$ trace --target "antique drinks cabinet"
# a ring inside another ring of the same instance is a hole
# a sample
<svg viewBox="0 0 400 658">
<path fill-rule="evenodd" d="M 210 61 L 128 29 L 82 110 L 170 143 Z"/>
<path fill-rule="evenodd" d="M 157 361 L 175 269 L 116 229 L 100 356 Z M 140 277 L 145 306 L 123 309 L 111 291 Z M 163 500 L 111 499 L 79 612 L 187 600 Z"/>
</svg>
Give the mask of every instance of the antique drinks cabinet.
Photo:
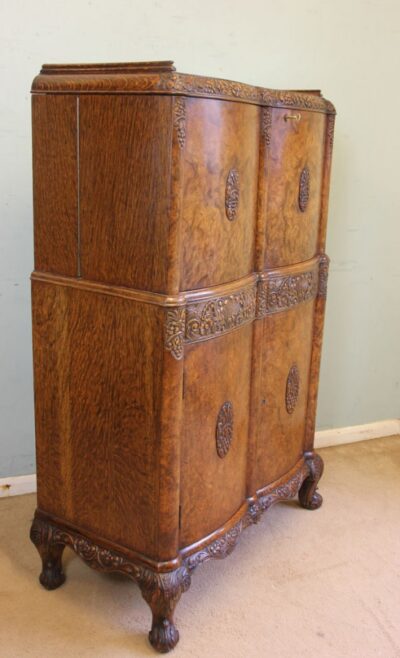
<svg viewBox="0 0 400 658">
<path fill-rule="evenodd" d="M 300 506 L 313 510 L 323 502 L 316 488 L 324 466 L 313 448 L 319 370 L 329 258 L 324 254 L 335 109 L 318 91 L 279 91 L 211 78 L 177 73 L 171 61 L 126 64 L 45 65 L 32 86 L 35 269 L 32 275 L 32 291 L 38 503 L 30 535 L 42 559 L 41 585 L 51 590 L 63 584 L 62 552 L 68 545 L 90 566 L 101 571 L 122 573 L 135 580 L 152 611 L 151 644 L 162 653 L 174 648 L 180 636 L 173 620 L 175 605 L 190 584 L 192 570 L 210 558 L 223 558 L 233 550 L 242 532 L 275 502 L 299 496 Z"/>
</svg>

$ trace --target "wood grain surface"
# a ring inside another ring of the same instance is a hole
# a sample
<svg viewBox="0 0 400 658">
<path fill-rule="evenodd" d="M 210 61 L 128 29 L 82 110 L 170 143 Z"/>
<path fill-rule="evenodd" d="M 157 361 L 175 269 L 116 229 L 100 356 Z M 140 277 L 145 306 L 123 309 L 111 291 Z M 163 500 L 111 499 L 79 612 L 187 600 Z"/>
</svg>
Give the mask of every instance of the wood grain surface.
<svg viewBox="0 0 400 658">
<path fill-rule="evenodd" d="M 186 346 L 184 370 L 184 410 L 182 431 L 181 492 L 181 524 L 180 543 L 181 547 L 191 544 L 221 526 L 241 505 L 245 497 L 249 401 L 252 326 L 247 325 L 227 335 L 202 343 Z M 218 413 L 225 402 L 231 402 L 233 410 L 233 436 L 230 449 L 223 459 L 218 456 L 216 438 Z"/>
<path fill-rule="evenodd" d="M 281 109 L 272 110 L 271 139 L 265 183 L 268 187 L 268 199 L 264 216 L 265 236 L 265 268 L 278 267 L 307 260 L 313 257 L 317 251 L 321 198 L 321 188 L 324 148 L 325 126 L 326 117 L 321 114 L 305 111 L 298 113 L 300 120 L 284 119 L 293 114 Z M 301 175 L 306 166 L 309 171 L 309 201 L 303 213 L 299 205 L 299 191 Z"/>
<path fill-rule="evenodd" d="M 42 558 L 41 585 L 52 590 L 64 582 L 61 557 L 66 544 L 95 569 L 125 573 L 138 583 L 154 617 L 149 641 L 160 653 L 172 649 L 180 638 L 172 617 L 175 606 L 190 583 L 190 572 L 208 558 L 229 555 L 243 530 L 255 522 L 273 503 L 299 495 L 302 507 L 316 510 L 323 501 L 316 488 L 324 467 L 313 446 L 328 267 L 325 244 L 335 108 L 316 91 L 277 91 L 213 78 L 176 73 L 172 61 L 101 65 L 45 65 L 32 86 L 35 264 L 32 289 L 38 508 L 30 535 Z"/>
<path fill-rule="evenodd" d="M 253 492 L 282 476 L 302 455 L 304 448 L 305 421 L 307 404 L 315 301 L 312 300 L 282 313 L 274 314 L 255 322 L 263 327 L 259 337 L 260 341 L 257 345 L 260 362 L 260 374 L 257 382 L 259 387 L 253 387 L 252 412 L 254 416 L 253 431 L 257 432 L 255 457 L 252 467 L 252 482 Z M 286 390 L 289 371 L 293 366 L 297 366 L 300 378 L 299 393 L 293 412 L 289 413 L 286 404 Z"/>
<path fill-rule="evenodd" d="M 155 557 L 158 528 L 158 466 L 162 377 L 161 360 L 152 356 L 162 350 L 162 311 L 153 305 L 140 305 L 130 300 L 83 292 L 70 288 L 33 282 L 33 307 L 38 496 L 38 508 L 118 543 Z"/>
<path fill-rule="evenodd" d="M 77 101 L 75 97 L 34 95 L 32 99 L 33 174 L 34 204 L 34 227 L 35 269 L 77 277 L 78 267 L 78 188 L 77 149 Z"/>
<path fill-rule="evenodd" d="M 259 107 L 220 101 L 211 102 L 201 99 L 188 99 L 186 105 L 186 141 L 184 155 L 182 218 L 182 259 L 181 290 L 189 290 L 227 282 L 247 275 L 253 270 L 254 250 L 254 232 L 256 213 L 259 136 Z M 228 177 L 232 169 L 237 172 L 239 179 L 239 196 L 237 213 L 233 222 L 227 219 L 225 205 Z"/>
<path fill-rule="evenodd" d="M 80 99 L 80 192 L 81 260 L 82 276 L 89 279 L 156 292 L 165 292 L 167 285 L 167 266 L 168 250 L 171 141 L 172 99 L 165 97 L 143 97 L 108 96 L 104 97 L 85 97 Z"/>
</svg>

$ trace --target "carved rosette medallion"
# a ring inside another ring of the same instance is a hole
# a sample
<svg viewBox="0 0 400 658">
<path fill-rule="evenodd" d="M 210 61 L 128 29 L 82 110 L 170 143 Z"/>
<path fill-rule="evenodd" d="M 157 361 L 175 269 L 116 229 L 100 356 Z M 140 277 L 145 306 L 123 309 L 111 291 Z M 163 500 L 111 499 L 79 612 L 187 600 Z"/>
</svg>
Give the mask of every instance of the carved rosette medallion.
<svg viewBox="0 0 400 658">
<path fill-rule="evenodd" d="M 178 307 L 176 308 L 167 309 L 165 321 L 165 349 L 170 352 L 175 359 L 180 360 L 183 356 L 183 350 L 185 326 L 185 307 Z"/>
<path fill-rule="evenodd" d="M 285 397 L 286 409 L 288 414 L 292 414 L 296 406 L 298 400 L 300 384 L 300 377 L 298 368 L 295 363 L 290 369 L 288 375 L 286 385 L 286 392 Z"/>
<path fill-rule="evenodd" d="M 239 203 L 239 195 L 240 191 L 239 184 L 239 173 L 236 168 L 232 168 L 229 172 L 227 179 L 226 185 L 225 200 L 225 205 L 226 215 L 229 221 L 233 221 L 236 219 Z"/>
<path fill-rule="evenodd" d="M 186 104 L 185 97 L 181 96 L 177 96 L 174 101 L 174 126 L 177 136 L 178 143 L 181 149 L 184 147 L 186 136 Z"/>
<path fill-rule="evenodd" d="M 256 300 L 256 292 L 255 285 L 251 287 L 225 296 L 213 298 L 206 301 L 194 302 L 187 306 L 186 315 L 185 341 L 190 343 L 205 340 L 221 334 L 236 328 L 253 320 L 255 316 Z"/>
<path fill-rule="evenodd" d="M 216 445 L 217 453 L 220 458 L 224 458 L 230 449 L 233 437 L 233 406 L 230 401 L 226 401 L 220 409 L 217 417 L 216 432 Z"/>
<path fill-rule="evenodd" d="M 305 212 L 308 204 L 310 189 L 310 174 L 309 170 L 307 166 L 305 166 L 302 171 L 300 175 L 299 185 L 298 204 L 301 212 Z"/>
<path fill-rule="evenodd" d="M 259 281 L 258 289 L 257 312 L 257 317 L 261 318 L 267 315 L 287 310 L 298 304 L 308 301 L 316 297 L 318 290 L 318 273 L 314 268 L 313 270 L 296 274 L 276 275 L 272 275 L 266 279 Z"/>
</svg>

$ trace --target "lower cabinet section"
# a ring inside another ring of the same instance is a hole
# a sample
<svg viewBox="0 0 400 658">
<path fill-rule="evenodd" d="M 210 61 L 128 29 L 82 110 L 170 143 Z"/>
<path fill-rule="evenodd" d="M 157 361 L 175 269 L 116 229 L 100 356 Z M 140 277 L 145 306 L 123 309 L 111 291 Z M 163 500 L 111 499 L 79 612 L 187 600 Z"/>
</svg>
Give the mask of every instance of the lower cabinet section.
<svg viewBox="0 0 400 658">
<path fill-rule="evenodd" d="M 180 545 L 184 547 L 211 533 L 227 521 L 238 509 L 245 499 L 251 364 L 252 336 L 253 325 L 249 324 L 217 338 L 186 346 L 184 368 L 184 407 L 181 452 L 181 514 Z"/>
<path fill-rule="evenodd" d="M 252 425 L 255 459 L 253 463 L 251 478 L 253 490 L 250 494 L 276 480 L 290 470 L 303 453 L 307 405 L 314 316 L 314 299 L 281 313 L 272 314 L 255 322 L 255 350 L 259 349 L 260 359 L 257 363 L 258 376 L 253 379 L 252 412 L 254 416 Z"/>
</svg>

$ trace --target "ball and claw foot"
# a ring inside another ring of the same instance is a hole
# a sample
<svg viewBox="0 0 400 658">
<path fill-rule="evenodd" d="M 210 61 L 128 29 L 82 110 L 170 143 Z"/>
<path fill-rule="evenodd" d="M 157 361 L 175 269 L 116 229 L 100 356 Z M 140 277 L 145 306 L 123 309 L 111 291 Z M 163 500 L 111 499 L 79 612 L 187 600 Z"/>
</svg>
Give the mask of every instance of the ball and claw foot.
<svg viewBox="0 0 400 658">
<path fill-rule="evenodd" d="M 175 647 L 179 640 L 179 632 L 172 621 L 165 619 L 153 620 L 152 630 L 149 633 L 149 640 L 151 645 L 160 653 L 166 653 L 170 651 Z"/>
<path fill-rule="evenodd" d="M 30 536 L 31 540 L 36 547 L 42 560 L 42 571 L 39 577 L 39 581 L 44 588 L 48 590 L 54 590 L 61 586 L 65 581 L 65 575 L 62 568 L 62 556 L 65 545 L 60 543 L 56 543 L 52 541 L 51 529 L 39 519 L 35 518 L 31 527 Z"/>
<path fill-rule="evenodd" d="M 165 573 L 157 573 L 147 569 L 142 572 L 142 576 L 138 583 L 141 589 L 143 598 L 146 600 L 152 612 L 152 627 L 149 633 L 149 640 L 154 649 L 160 653 L 166 653 L 170 651 L 175 647 L 179 640 L 179 633 L 173 621 L 173 616 L 175 608 L 183 592 L 187 591 L 190 585 L 190 573 L 186 567 L 182 566 L 173 571 Z"/>
<path fill-rule="evenodd" d="M 48 590 L 52 590 L 56 589 L 62 585 L 65 581 L 65 575 L 62 569 L 61 560 L 61 555 L 59 559 L 52 559 L 54 558 L 43 559 L 42 571 L 39 577 L 39 581 L 44 588 Z"/>
<path fill-rule="evenodd" d="M 301 506 L 306 509 L 315 510 L 319 508 L 322 504 L 323 500 L 322 496 L 318 493 L 317 488 L 318 483 L 322 475 L 324 466 L 322 458 L 315 453 L 306 453 L 305 458 L 307 464 L 309 468 L 309 474 L 303 483 L 299 491 L 299 501 Z"/>
</svg>

